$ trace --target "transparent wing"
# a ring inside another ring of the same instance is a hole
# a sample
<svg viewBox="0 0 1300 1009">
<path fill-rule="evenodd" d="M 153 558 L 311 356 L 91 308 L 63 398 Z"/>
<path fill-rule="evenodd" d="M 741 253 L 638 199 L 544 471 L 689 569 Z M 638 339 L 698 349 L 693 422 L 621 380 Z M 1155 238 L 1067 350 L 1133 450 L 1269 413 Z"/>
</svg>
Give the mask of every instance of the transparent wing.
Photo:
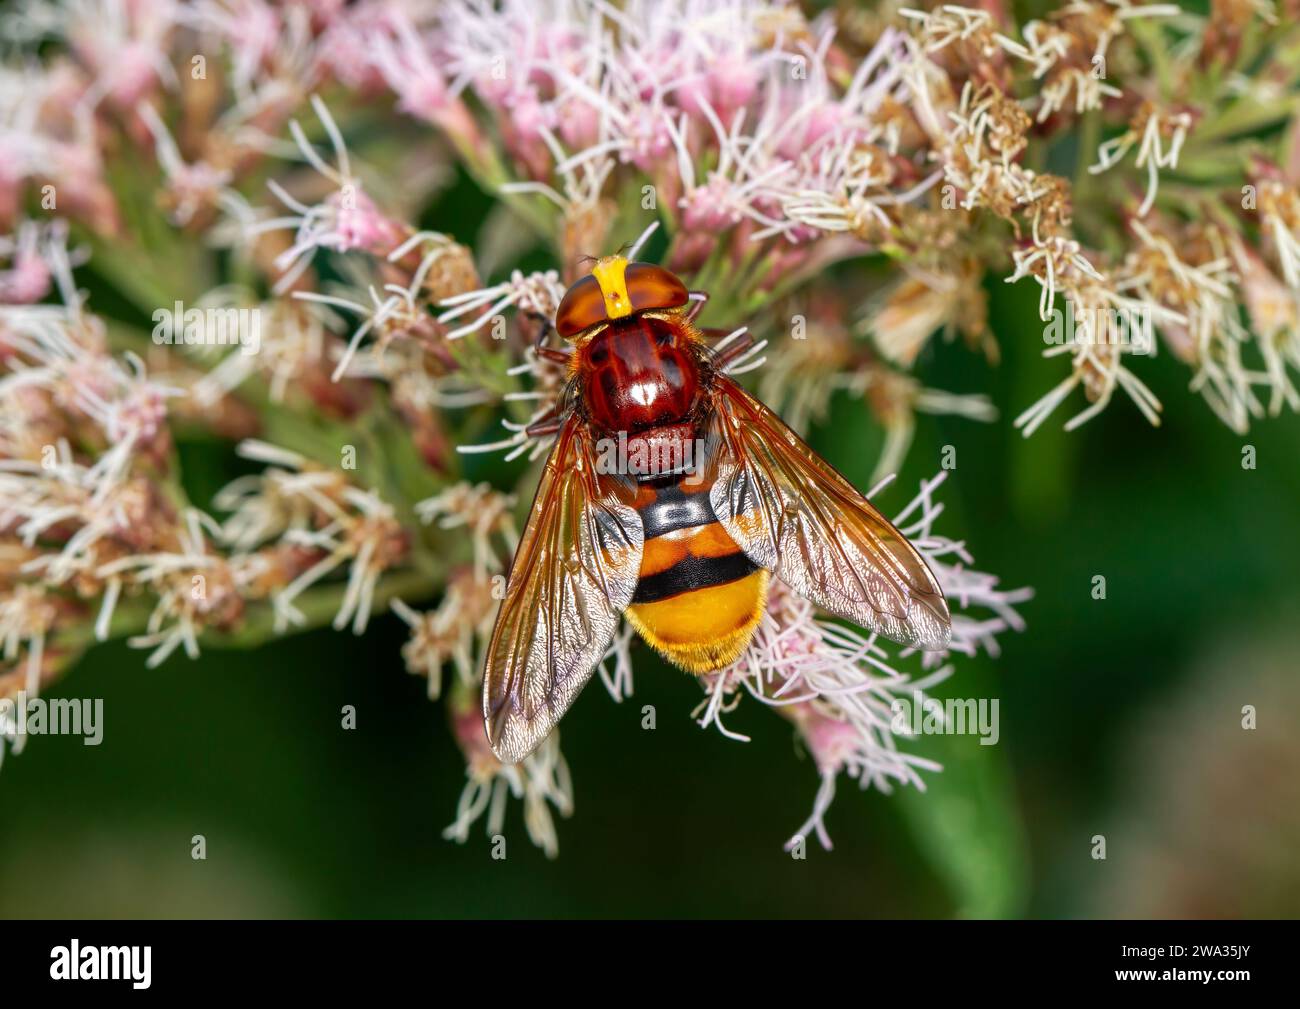
<svg viewBox="0 0 1300 1009">
<path fill-rule="evenodd" d="M 924 649 L 946 648 L 952 632 L 949 610 L 938 583 L 918 551 L 851 484 L 795 434 L 773 412 L 726 377 L 718 376 L 714 383 L 712 437 L 716 442 L 711 500 L 715 516 L 750 559 L 778 575 L 797 592 L 831 614 L 846 618 L 897 642 Z"/>
<path fill-rule="evenodd" d="M 486 657 L 483 704 L 487 738 L 499 759 L 512 764 L 522 760 L 541 744 L 586 683 L 612 637 L 636 587 L 644 537 L 639 516 L 626 502 L 617 483 L 598 477 L 589 437 L 581 420 L 571 417 L 560 431 L 544 472 L 509 577 Z"/>
</svg>

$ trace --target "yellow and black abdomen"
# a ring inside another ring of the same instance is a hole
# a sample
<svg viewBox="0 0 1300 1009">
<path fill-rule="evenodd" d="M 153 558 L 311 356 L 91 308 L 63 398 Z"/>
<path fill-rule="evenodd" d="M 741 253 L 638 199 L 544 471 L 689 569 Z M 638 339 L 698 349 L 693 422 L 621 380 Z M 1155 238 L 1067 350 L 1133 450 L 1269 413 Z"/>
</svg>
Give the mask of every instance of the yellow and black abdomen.
<svg viewBox="0 0 1300 1009">
<path fill-rule="evenodd" d="M 707 486 L 693 486 L 674 479 L 642 484 L 636 506 L 643 522 L 645 539 L 638 586 L 626 616 L 641 636 L 669 660 L 696 675 L 722 668 L 736 660 L 748 645 L 765 609 L 769 573 L 752 563 L 713 516 Z"/>
</svg>

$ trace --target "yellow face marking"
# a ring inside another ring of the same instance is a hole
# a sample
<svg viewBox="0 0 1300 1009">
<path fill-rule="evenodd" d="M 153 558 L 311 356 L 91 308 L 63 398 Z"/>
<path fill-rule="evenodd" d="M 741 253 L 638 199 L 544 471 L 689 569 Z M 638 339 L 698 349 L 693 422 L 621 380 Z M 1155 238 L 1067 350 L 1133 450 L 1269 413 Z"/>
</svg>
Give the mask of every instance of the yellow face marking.
<svg viewBox="0 0 1300 1009">
<path fill-rule="evenodd" d="M 628 262 L 624 257 L 615 255 L 601 258 L 597 262 L 592 271 L 601 289 L 604 299 L 607 316 L 611 319 L 625 317 L 631 314 L 632 308 L 625 275 Z"/>
</svg>

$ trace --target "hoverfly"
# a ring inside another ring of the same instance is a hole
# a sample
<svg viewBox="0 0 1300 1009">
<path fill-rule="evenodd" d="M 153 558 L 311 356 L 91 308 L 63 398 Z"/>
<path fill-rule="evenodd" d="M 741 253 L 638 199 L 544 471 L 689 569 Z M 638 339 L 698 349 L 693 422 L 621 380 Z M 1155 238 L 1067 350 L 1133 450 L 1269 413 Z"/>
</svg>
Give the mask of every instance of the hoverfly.
<svg viewBox="0 0 1300 1009">
<path fill-rule="evenodd" d="M 714 352 L 693 322 L 706 300 L 665 268 L 616 255 L 603 258 L 561 298 L 552 327 L 572 346 L 565 351 L 543 345 L 550 329 L 544 327 L 535 347 L 542 357 L 568 363 L 568 385 L 556 408 L 529 428 L 531 435 L 556 435 L 510 574 L 485 659 L 483 706 L 488 741 L 502 762 L 520 762 L 544 740 L 590 678 L 624 616 L 646 641 L 670 661 L 694 675 L 725 668 L 745 651 L 764 613 L 772 573 L 819 607 L 898 642 L 922 649 L 946 648 L 951 632 L 949 609 L 937 581 L 916 549 L 844 478 L 766 407 L 723 373 L 747 347 L 743 341 Z M 602 466 L 602 448 L 614 441 L 627 448 L 627 456 L 660 461 L 633 474 Z M 690 473 L 678 465 L 691 445 L 703 446 Z"/>
</svg>

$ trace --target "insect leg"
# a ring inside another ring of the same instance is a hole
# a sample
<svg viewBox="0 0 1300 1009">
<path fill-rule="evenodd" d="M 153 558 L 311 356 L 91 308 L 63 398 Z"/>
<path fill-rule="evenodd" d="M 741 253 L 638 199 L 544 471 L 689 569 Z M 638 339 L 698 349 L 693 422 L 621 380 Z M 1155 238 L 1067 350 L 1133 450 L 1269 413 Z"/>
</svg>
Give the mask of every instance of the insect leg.
<svg viewBox="0 0 1300 1009">
<path fill-rule="evenodd" d="M 552 408 L 524 429 L 525 434 L 530 438 L 543 437 L 555 434 L 561 429 L 566 418 L 559 415 L 556 409 Z"/>
<path fill-rule="evenodd" d="M 553 329 L 553 324 L 550 319 L 534 313 L 530 313 L 531 317 L 537 320 L 539 324 L 537 334 L 533 341 L 533 348 L 536 354 L 543 359 L 559 363 L 563 363 L 568 361 L 572 351 L 568 349 L 560 349 L 544 346 Z"/>
<path fill-rule="evenodd" d="M 524 428 L 524 433 L 529 437 L 543 437 L 555 434 L 559 431 L 571 412 L 564 406 L 562 398 L 544 411 L 535 416 L 531 422 Z"/>
<path fill-rule="evenodd" d="M 712 363 L 719 371 L 724 370 L 731 363 L 735 361 L 751 350 L 755 345 L 754 337 L 746 330 L 735 336 L 721 350 L 717 351 Z M 725 335 L 731 335 L 726 331 L 719 330 L 715 332 Z"/>
</svg>

